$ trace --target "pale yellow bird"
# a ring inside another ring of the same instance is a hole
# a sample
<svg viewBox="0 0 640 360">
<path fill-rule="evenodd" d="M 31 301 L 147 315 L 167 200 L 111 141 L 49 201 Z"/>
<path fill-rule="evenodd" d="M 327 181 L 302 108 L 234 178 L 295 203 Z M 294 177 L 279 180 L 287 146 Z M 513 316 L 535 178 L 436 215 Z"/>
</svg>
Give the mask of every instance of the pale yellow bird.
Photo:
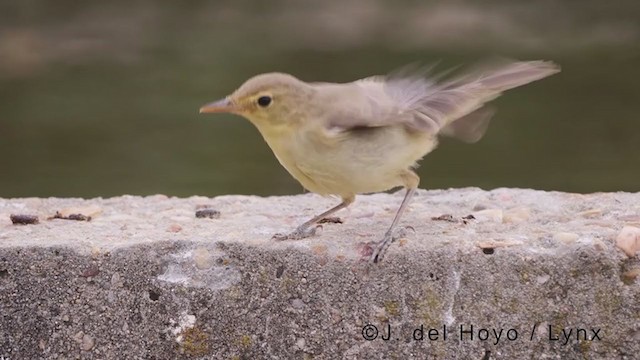
<svg viewBox="0 0 640 360">
<path fill-rule="evenodd" d="M 538 80 L 558 72 L 560 67 L 550 62 L 531 61 L 527 62 L 509 62 L 475 69 L 454 77 L 427 77 L 422 72 L 400 71 L 387 76 L 377 76 L 342 84 L 330 83 L 307 83 L 285 73 L 268 73 L 253 77 L 224 99 L 206 105 L 199 109 L 201 113 L 229 112 L 243 116 L 255 125 L 284 168 L 309 191 L 323 195 L 335 195 L 341 197 L 341 203 L 304 223 L 291 233 L 277 239 L 299 239 L 314 235 L 319 221 L 354 202 L 356 194 L 379 192 L 402 186 L 406 188 L 406 194 L 388 230 L 373 252 L 370 260 L 378 262 L 394 239 L 393 232 L 418 185 L 420 179 L 413 169 L 417 166 L 417 161 L 436 147 L 438 135 L 447 135 L 469 142 L 476 142 L 484 135 L 493 112 L 483 105 L 499 96 L 503 91 Z"/>
</svg>

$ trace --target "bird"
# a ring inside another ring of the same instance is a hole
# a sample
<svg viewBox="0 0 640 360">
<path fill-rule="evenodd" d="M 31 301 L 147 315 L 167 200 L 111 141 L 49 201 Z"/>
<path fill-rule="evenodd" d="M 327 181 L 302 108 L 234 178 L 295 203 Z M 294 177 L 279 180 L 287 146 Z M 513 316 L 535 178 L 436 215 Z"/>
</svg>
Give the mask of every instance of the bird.
<svg viewBox="0 0 640 360">
<path fill-rule="evenodd" d="M 303 223 L 290 233 L 273 235 L 276 240 L 294 240 L 314 236 L 319 222 L 354 203 L 356 195 L 381 192 L 400 187 L 405 187 L 405 195 L 388 229 L 380 241 L 374 247 L 369 260 L 374 263 L 381 261 L 387 249 L 395 239 L 394 232 L 421 180 L 415 171 L 419 160 L 436 148 L 439 136 L 444 135 L 470 143 L 477 142 L 485 133 L 494 110 L 485 104 L 495 99 L 505 91 L 547 77 L 560 71 L 560 67 L 551 61 L 517 61 L 505 59 L 476 65 L 453 76 L 451 71 L 435 74 L 432 67 L 408 66 L 384 75 L 373 76 L 346 83 L 305 82 L 289 74 L 276 72 L 257 75 L 249 79 L 228 96 L 202 106 L 199 113 L 229 113 L 243 116 L 256 127 L 282 166 L 308 191 L 325 196 L 335 196 L 341 199 L 340 203 Z"/>
</svg>

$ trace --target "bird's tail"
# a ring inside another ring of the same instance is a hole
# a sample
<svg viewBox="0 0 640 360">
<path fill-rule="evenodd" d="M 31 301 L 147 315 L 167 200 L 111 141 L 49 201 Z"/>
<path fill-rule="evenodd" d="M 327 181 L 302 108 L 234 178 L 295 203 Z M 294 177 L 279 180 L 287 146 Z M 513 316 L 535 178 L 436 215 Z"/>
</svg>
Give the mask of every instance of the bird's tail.
<svg viewBox="0 0 640 360">
<path fill-rule="evenodd" d="M 448 107 L 449 112 L 444 126 L 440 130 L 440 134 L 457 138 L 466 142 L 476 142 L 484 135 L 494 111 L 490 108 L 484 106 L 485 103 L 498 97 L 505 91 L 547 77 L 560 71 L 560 67 L 551 62 L 543 61 L 524 61 L 480 66 L 462 75 L 445 82 L 437 93 L 433 95 L 434 105 Z"/>
<path fill-rule="evenodd" d="M 449 83 L 452 87 L 475 89 L 483 91 L 500 92 L 524 85 L 537 80 L 547 77 L 560 71 L 559 66 L 551 62 L 545 61 L 527 61 L 523 62 L 512 62 L 508 63 L 479 66 L 467 73 L 458 77 Z"/>
</svg>

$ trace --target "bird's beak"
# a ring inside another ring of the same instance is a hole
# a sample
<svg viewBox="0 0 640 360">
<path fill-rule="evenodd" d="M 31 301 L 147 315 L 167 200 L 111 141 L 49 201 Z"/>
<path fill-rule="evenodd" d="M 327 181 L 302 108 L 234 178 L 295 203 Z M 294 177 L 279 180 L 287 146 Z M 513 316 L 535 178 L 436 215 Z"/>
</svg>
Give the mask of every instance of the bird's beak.
<svg viewBox="0 0 640 360">
<path fill-rule="evenodd" d="M 199 113 L 230 113 L 234 112 L 238 109 L 229 98 L 225 98 L 205 105 L 200 108 Z"/>
</svg>

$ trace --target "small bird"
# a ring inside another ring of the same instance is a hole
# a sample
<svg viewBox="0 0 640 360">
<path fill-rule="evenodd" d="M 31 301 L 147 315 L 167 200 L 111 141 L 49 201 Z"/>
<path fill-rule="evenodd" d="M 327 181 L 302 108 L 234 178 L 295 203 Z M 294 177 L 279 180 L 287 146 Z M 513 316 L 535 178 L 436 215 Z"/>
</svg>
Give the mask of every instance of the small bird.
<svg viewBox="0 0 640 360">
<path fill-rule="evenodd" d="M 357 194 L 380 192 L 401 186 L 407 189 L 404 198 L 389 228 L 373 251 L 370 261 L 379 262 L 394 239 L 393 232 L 421 180 L 414 171 L 419 160 L 437 146 L 439 135 L 450 136 L 469 143 L 477 142 L 484 134 L 494 110 L 484 104 L 496 98 L 504 91 L 544 78 L 560 71 L 555 63 L 544 61 L 503 61 L 499 64 L 479 66 L 455 76 L 430 75 L 431 69 L 403 69 L 384 76 L 374 76 L 347 83 L 308 83 L 286 73 L 267 73 L 252 77 L 226 98 L 207 104 L 200 108 L 200 113 L 232 113 L 245 117 L 257 128 L 283 167 L 307 190 L 325 196 L 340 196 L 341 203 L 303 223 L 288 235 L 275 235 L 276 240 L 300 239 L 315 235 L 318 222 L 353 203 Z"/>
</svg>

